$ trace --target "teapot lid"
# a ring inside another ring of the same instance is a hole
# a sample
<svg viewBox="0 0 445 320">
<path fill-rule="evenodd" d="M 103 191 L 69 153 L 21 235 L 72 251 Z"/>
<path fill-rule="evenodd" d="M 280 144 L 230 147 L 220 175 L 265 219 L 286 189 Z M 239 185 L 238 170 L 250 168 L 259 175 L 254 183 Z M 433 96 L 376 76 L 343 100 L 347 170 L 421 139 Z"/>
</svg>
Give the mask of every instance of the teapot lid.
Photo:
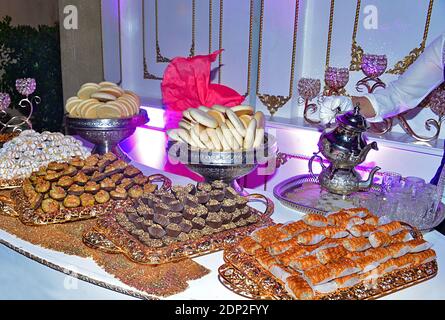
<svg viewBox="0 0 445 320">
<path fill-rule="evenodd" d="M 366 120 L 360 113 L 360 105 L 361 104 L 357 103 L 356 107 L 352 110 L 342 115 L 337 116 L 336 118 L 336 122 L 347 129 L 354 131 L 360 132 L 364 132 L 369 128 L 368 124 Z"/>
</svg>

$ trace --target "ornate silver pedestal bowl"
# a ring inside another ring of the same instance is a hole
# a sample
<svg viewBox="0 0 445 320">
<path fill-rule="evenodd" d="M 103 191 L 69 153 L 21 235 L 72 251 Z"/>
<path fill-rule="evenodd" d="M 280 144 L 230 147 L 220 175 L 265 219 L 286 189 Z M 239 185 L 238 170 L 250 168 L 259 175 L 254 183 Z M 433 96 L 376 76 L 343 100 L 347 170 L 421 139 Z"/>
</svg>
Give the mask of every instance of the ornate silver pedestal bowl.
<svg viewBox="0 0 445 320">
<path fill-rule="evenodd" d="M 275 138 L 271 135 L 265 134 L 264 144 L 255 149 L 243 151 L 223 151 L 219 152 L 194 148 L 185 143 L 171 143 L 169 147 L 169 153 L 170 159 L 184 164 L 187 168 L 203 177 L 208 183 L 216 180 L 221 180 L 230 185 L 239 193 L 243 195 L 248 195 L 237 182 L 236 179 L 244 176 L 255 170 L 259 164 L 264 164 L 276 156 L 278 149 Z"/>
<path fill-rule="evenodd" d="M 91 153 L 104 154 L 108 152 L 112 152 L 122 159 L 128 161 L 129 159 L 119 146 L 119 143 L 133 135 L 137 127 L 147 123 L 149 119 L 146 111 L 141 109 L 139 114 L 130 118 L 114 119 L 87 119 L 73 118 L 66 116 L 66 126 L 69 134 L 78 135 L 85 140 L 94 144 L 95 145 Z"/>
</svg>

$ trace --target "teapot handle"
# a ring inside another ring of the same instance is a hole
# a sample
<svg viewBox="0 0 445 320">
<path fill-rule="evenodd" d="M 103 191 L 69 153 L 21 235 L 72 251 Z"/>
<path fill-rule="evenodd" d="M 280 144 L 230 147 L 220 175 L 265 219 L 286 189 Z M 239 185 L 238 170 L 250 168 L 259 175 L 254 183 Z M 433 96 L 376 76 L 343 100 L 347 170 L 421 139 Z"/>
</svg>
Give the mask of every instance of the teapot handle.
<svg viewBox="0 0 445 320">
<path fill-rule="evenodd" d="M 313 162 L 316 158 L 320 159 L 320 164 L 323 169 L 326 169 L 326 167 L 323 163 L 323 159 L 318 153 L 314 153 L 312 157 L 310 159 L 308 164 L 309 170 L 310 173 L 313 178 L 316 179 L 316 176 L 313 171 Z"/>
</svg>

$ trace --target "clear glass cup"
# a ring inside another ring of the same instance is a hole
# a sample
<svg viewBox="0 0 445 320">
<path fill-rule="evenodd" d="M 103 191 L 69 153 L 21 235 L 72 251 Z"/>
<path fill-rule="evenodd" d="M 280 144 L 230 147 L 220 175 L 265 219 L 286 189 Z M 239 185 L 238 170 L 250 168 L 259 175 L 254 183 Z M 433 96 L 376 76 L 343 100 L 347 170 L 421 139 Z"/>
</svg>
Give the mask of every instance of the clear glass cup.
<svg viewBox="0 0 445 320">
<path fill-rule="evenodd" d="M 390 192 L 391 188 L 398 186 L 401 186 L 402 177 L 400 174 L 393 172 L 387 172 L 383 174 L 382 182 L 383 192 Z"/>
<path fill-rule="evenodd" d="M 419 177 L 416 177 L 410 176 L 403 179 L 405 180 L 404 187 L 406 188 L 410 188 L 412 192 L 413 196 L 422 192 L 425 185 L 425 180 Z"/>
</svg>

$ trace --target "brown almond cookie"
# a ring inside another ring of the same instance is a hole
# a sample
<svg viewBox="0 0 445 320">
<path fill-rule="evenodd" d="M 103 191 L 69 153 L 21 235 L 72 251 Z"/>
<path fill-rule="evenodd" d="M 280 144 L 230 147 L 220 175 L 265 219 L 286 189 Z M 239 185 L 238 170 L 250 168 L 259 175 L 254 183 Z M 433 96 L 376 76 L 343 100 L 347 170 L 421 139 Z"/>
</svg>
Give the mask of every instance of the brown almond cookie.
<svg viewBox="0 0 445 320">
<path fill-rule="evenodd" d="M 89 167 L 94 167 L 98 163 L 99 159 L 98 155 L 94 154 L 89 156 L 84 160 L 84 166 Z"/>
<path fill-rule="evenodd" d="M 220 202 L 224 200 L 225 194 L 225 192 L 221 190 L 217 189 L 216 189 L 214 190 L 213 190 L 209 193 L 210 197 L 210 199 L 212 199 L 216 200 Z"/>
<path fill-rule="evenodd" d="M 236 190 L 229 186 L 225 189 L 225 196 L 230 199 L 234 199 L 238 196 L 240 195 L 236 192 Z"/>
<path fill-rule="evenodd" d="M 72 195 L 66 195 L 68 196 L 64 199 L 63 204 L 65 208 L 75 208 L 80 206 L 81 204 L 80 198 L 78 196 Z"/>
<path fill-rule="evenodd" d="M 135 183 L 131 180 L 133 179 L 125 178 L 121 180 L 120 186 L 126 189 L 127 190 L 129 190 L 134 184 Z"/>
<path fill-rule="evenodd" d="M 196 193 L 196 186 L 194 184 L 190 183 L 185 186 L 185 191 L 190 194 L 193 195 Z"/>
<path fill-rule="evenodd" d="M 101 159 L 97 162 L 96 166 L 99 172 L 103 173 L 105 169 L 110 163 L 111 162 L 106 159 Z"/>
<path fill-rule="evenodd" d="M 99 204 L 103 204 L 109 201 L 110 199 L 110 195 L 107 191 L 103 190 L 101 190 L 95 194 L 94 197 L 97 203 L 98 202 Z"/>
<path fill-rule="evenodd" d="M 25 179 L 22 186 L 25 196 L 28 197 L 31 193 L 35 192 L 34 188 L 30 180 L 31 179 Z"/>
<path fill-rule="evenodd" d="M 84 193 L 84 187 L 82 186 L 76 185 L 78 184 L 72 184 L 68 190 L 68 194 L 73 195 L 79 196 Z"/>
<path fill-rule="evenodd" d="M 221 217 L 222 222 L 223 224 L 227 224 L 231 222 L 232 220 L 232 213 L 220 211 L 219 213 Z"/>
<path fill-rule="evenodd" d="M 89 181 L 89 177 L 83 172 L 81 171 L 77 173 L 73 178 L 74 183 L 78 184 L 79 185 L 83 186 Z"/>
<path fill-rule="evenodd" d="M 106 178 L 100 182 L 100 186 L 102 190 L 109 191 L 115 190 L 116 186 L 112 179 L 108 178 Z"/>
<path fill-rule="evenodd" d="M 162 238 L 166 235 L 166 231 L 160 226 L 158 225 L 154 225 L 156 226 L 151 226 L 148 231 L 151 237 L 155 239 L 160 239 Z"/>
<path fill-rule="evenodd" d="M 146 219 L 148 220 L 152 220 L 154 217 L 154 210 L 151 208 L 144 206 L 139 206 L 137 209 L 138 214 L 142 216 Z"/>
<path fill-rule="evenodd" d="M 40 207 L 44 197 L 43 194 L 35 192 L 28 197 L 28 201 L 30 205 L 30 208 L 34 210 Z"/>
<path fill-rule="evenodd" d="M 170 210 L 169 206 L 162 202 L 157 202 L 159 203 L 155 203 L 153 207 L 155 214 L 165 215 L 169 213 L 170 211 Z"/>
<path fill-rule="evenodd" d="M 47 181 L 53 182 L 58 180 L 62 175 L 60 172 L 56 172 L 52 171 L 53 172 L 47 173 L 44 177 L 44 179 Z"/>
<path fill-rule="evenodd" d="M 237 199 L 236 200 L 237 208 L 241 209 L 245 207 L 247 205 L 248 201 L 248 199 L 244 197 L 240 196 L 239 196 L 235 198 Z"/>
<path fill-rule="evenodd" d="M 212 188 L 211 184 L 203 182 L 201 182 L 197 184 L 197 188 L 199 191 L 203 191 L 208 193 L 209 192 L 213 189 Z"/>
<path fill-rule="evenodd" d="M 52 186 L 51 190 L 49 192 L 50 197 L 55 200 L 59 201 L 63 200 L 66 196 L 66 191 L 62 187 L 56 186 Z"/>
<path fill-rule="evenodd" d="M 107 153 L 103 155 L 102 154 L 102 158 L 107 160 L 111 162 L 113 162 L 117 160 L 118 158 L 114 153 L 110 152 Z"/>
<path fill-rule="evenodd" d="M 77 156 L 75 157 L 74 157 L 68 162 L 71 166 L 72 165 L 78 169 L 80 169 L 85 166 L 85 162 L 81 157 Z"/>
<path fill-rule="evenodd" d="M 124 177 L 125 176 L 121 173 L 116 173 L 110 176 L 111 180 L 116 184 L 119 184 L 122 180 Z"/>
<path fill-rule="evenodd" d="M 44 193 L 48 192 L 51 186 L 51 183 L 48 181 L 41 178 L 37 179 L 34 189 L 36 189 L 34 190 L 40 193 Z"/>
<path fill-rule="evenodd" d="M 171 211 L 177 212 L 181 212 L 184 208 L 184 207 L 183 203 L 178 200 L 175 200 L 171 202 L 167 205 L 169 206 Z"/>
<path fill-rule="evenodd" d="M 179 241 L 184 242 L 190 240 L 190 238 L 187 233 L 181 232 L 177 238 Z"/>
<path fill-rule="evenodd" d="M 66 189 L 67 189 L 74 183 L 74 179 L 71 177 L 67 176 L 63 176 L 57 181 L 57 185 Z"/>
<path fill-rule="evenodd" d="M 176 197 L 178 194 L 182 194 L 186 193 L 186 191 L 185 187 L 179 185 L 175 185 L 171 187 L 172 194 L 173 193 Z"/>
<path fill-rule="evenodd" d="M 101 190 L 101 188 L 99 184 L 93 181 L 89 181 L 85 184 L 84 188 L 85 192 L 95 194 L 99 191 Z"/>
<path fill-rule="evenodd" d="M 248 205 L 244 206 L 241 210 L 240 208 L 241 213 L 241 217 L 244 219 L 246 219 L 250 217 L 252 213 L 251 214 L 251 209 Z"/>
<path fill-rule="evenodd" d="M 165 230 L 167 235 L 174 238 L 178 237 L 181 232 L 182 232 L 182 228 L 177 224 L 173 223 L 170 223 L 166 228 Z"/>
<path fill-rule="evenodd" d="M 58 211 L 59 211 L 60 207 L 59 202 L 56 201 L 56 200 L 49 198 L 42 201 L 41 207 L 44 213 L 54 213 Z"/>
<path fill-rule="evenodd" d="M 77 174 L 78 170 L 76 169 L 77 168 L 71 165 L 68 165 L 62 172 L 63 175 L 74 177 Z"/>
<path fill-rule="evenodd" d="M 185 199 L 185 205 L 192 207 L 197 207 L 199 205 L 198 198 L 194 195 L 192 195 L 188 194 Z"/>
<path fill-rule="evenodd" d="M 169 212 L 167 215 L 167 217 L 171 223 L 173 223 L 178 224 L 182 222 L 183 218 L 183 217 L 182 213 L 176 212 Z"/>
<path fill-rule="evenodd" d="M 191 221 L 194 229 L 201 230 L 205 227 L 206 223 L 206 221 L 202 218 L 196 217 Z"/>
<path fill-rule="evenodd" d="M 154 222 L 162 226 L 162 227 L 166 227 L 170 222 L 167 216 L 162 214 L 154 214 L 153 221 Z"/>
<path fill-rule="evenodd" d="M 48 170 L 58 171 L 62 171 L 67 168 L 65 163 L 55 162 L 50 162 L 47 166 Z"/>
<path fill-rule="evenodd" d="M 94 171 L 90 179 L 91 179 L 91 181 L 99 182 L 106 178 L 106 175 L 98 171 Z"/>
<path fill-rule="evenodd" d="M 112 166 L 118 170 L 118 172 L 122 173 L 124 169 L 128 167 L 129 165 L 125 161 L 118 159 L 117 161 L 113 162 Z"/>
<path fill-rule="evenodd" d="M 135 199 L 139 198 L 143 196 L 143 189 L 139 185 L 135 185 L 128 190 L 128 194 L 131 198 Z"/>
<path fill-rule="evenodd" d="M 236 204 L 237 204 L 235 200 L 233 199 L 224 199 L 222 202 L 222 209 L 226 212 L 230 213 L 234 212 L 236 208 Z"/>
<path fill-rule="evenodd" d="M 126 167 L 123 173 L 125 177 L 130 178 L 136 177 L 137 175 L 141 174 L 141 171 L 135 167 L 131 165 L 130 165 Z"/>
<path fill-rule="evenodd" d="M 211 228 L 216 229 L 220 228 L 222 225 L 222 221 L 221 217 L 218 213 L 214 212 L 211 213 L 210 212 L 206 220 L 206 224 L 211 227 Z"/>
<path fill-rule="evenodd" d="M 192 230 L 193 226 L 192 222 L 188 220 L 184 220 L 179 224 L 182 229 L 182 230 L 184 233 L 188 233 Z"/>
<path fill-rule="evenodd" d="M 203 191 L 199 191 L 195 194 L 198 200 L 198 203 L 202 204 L 206 204 L 210 199 L 210 196 L 208 192 Z"/>
<path fill-rule="evenodd" d="M 225 191 L 225 189 L 227 186 L 228 185 L 221 180 L 216 180 L 214 181 L 213 181 L 211 185 L 213 189 L 216 189 Z"/>
<path fill-rule="evenodd" d="M 123 188 L 118 186 L 115 190 L 110 191 L 110 195 L 113 200 L 123 200 L 127 199 L 128 195 L 127 191 Z"/>
<path fill-rule="evenodd" d="M 88 175 L 92 175 L 96 170 L 96 167 L 94 166 L 85 166 L 80 169 L 78 170 L 80 170 L 86 174 Z"/>
<path fill-rule="evenodd" d="M 40 169 L 39 167 L 39 170 L 35 172 L 36 176 L 41 177 L 45 176 L 47 173 L 47 169 L 45 167 L 41 167 Z"/>
<path fill-rule="evenodd" d="M 85 193 L 80 196 L 81 204 L 83 207 L 87 207 L 94 206 L 96 202 L 95 203 L 95 199 L 93 195 L 88 193 Z"/>
<path fill-rule="evenodd" d="M 212 199 L 207 202 L 206 207 L 207 208 L 209 212 L 218 212 L 221 208 L 221 203 L 218 201 L 214 199 Z"/>
<path fill-rule="evenodd" d="M 158 187 L 158 185 L 150 183 L 145 183 L 147 184 L 144 184 L 143 188 L 144 194 L 152 193 L 156 191 Z"/>
<path fill-rule="evenodd" d="M 148 182 L 149 178 L 146 176 L 145 176 L 141 173 L 139 174 L 133 178 L 134 183 L 135 183 L 142 186 Z"/>
</svg>

